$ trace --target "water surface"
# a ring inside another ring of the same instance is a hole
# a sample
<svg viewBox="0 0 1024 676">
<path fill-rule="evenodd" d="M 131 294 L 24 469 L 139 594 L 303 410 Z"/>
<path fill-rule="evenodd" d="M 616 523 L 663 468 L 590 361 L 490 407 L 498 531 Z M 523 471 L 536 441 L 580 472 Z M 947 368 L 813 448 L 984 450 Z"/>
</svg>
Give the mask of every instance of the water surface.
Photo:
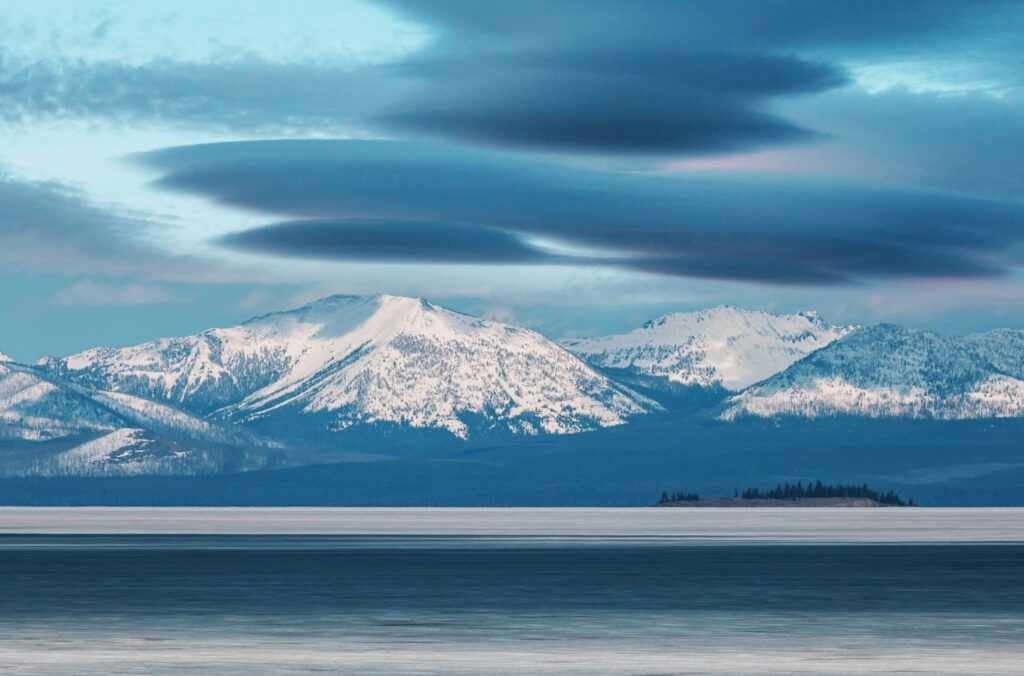
<svg viewBox="0 0 1024 676">
<path fill-rule="evenodd" d="M 744 515 L 730 510 L 651 510 L 579 510 L 551 518 L 547 511 L 388 510 L 321 514 L 302 527 L 298 513 L 165 514 L 143 530 L 147 511 L 108 516 L 108 530 L 132 528 L 131 534 L 34 534 L 18 519 L 6 519 L 0 546 L 0 670 L 15 673 L 396 673 L 1019 673 L 1024 662 L 1024 547 L 1014 542 L 1014 512 L 964 510 L 949 530 L 957 539 L 943 541 L 931 516 L 921 522 L 925 541 L 894 542 L 894 532 L 907 527 L 864 513 L 817 520 L 798 509 L 788 524 L 771 509 Z M 97 519 L 97 513 L 50 520 L 50 527 L 67 528 Z M 286 524 L 307 534 L 260 534 Z M 185 528 L 190 519 L 195 535 L 160 532 L 162 528 Z M 399 533 L 402 528 L 433 528 L 435 532 Z M 698 511 L 713 511 L 723 516 L 691 516 Z M 910 510 L 865 510 L 895 514 Z M 978 528 L 967 538 L 967 522 Z"/>
</svg>

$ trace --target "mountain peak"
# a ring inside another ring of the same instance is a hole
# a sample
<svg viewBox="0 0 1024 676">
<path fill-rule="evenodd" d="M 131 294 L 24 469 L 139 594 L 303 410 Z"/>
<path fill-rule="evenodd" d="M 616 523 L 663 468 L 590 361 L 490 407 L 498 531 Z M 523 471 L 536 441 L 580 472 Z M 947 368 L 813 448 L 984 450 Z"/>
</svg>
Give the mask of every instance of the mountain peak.
<svg viewBox="0 0 1024 676">
<path fill-rule="evenodd" d="M 299 320 L 306 321 L 328 321 L 340 315 L 366 315 L 385 310 L 391 316 L 413 315 L 426 312 L 439 311 L 453 312 L 421 298 L 384 294 L 367 296 L 336 294 L 314 300 L 294 309 L 278 311 L 255 317 L 243 323 L 243 326 L 265 324 L 277 321 Z"/>
<path fill-rule="evenodd" d="M 460 314 L 419 298 L 396 296 L 337 296 L 319 299 L 294 310 L 262 315 L 235 327 L 212 329 L 195 336 L 159 340 L 129 348 L 92 350 L 44 364 L 44 369 L 97 389 L 122 391 L 167 403 L 220 420 L 276 428 L 313 428 L 320 434 L 361 424 L 443 429 L 461 437 L 469 436 L 471 427 L 523 433 L 568 433 L 623 423 L 626 418 L 658 408 L 656 404 L 601 375 L 573 355 L 533 331 Z"/>
<path fill-rule="evenodd" d="M 735 391 L 777 373 L 802 357 L 844 335 L 853 328 L 829 325 L 814 314 L 776 315 L 760 310 L 748 310 L 727 304 L 690 312 L 671 313 L 646 323 L 639 328 L 626 334 L 565 341 L 565 346 L 599 367 L 630 370 L 645 375 L 665 377 L 680 384 L 710 387 L 719 386 Z"/>
<path fill-rule="evenodd" d="M 0 352 L 0 363 L 9 362 L 14 362 L 14 359 L 2 352 Z"/>
<path fill-rule="evenodd" d="M 379 306 L 391 305 L 396 306 L 401 306 L 411 309 L 417 308 L 422 309 L 428 309 L 436 306 L 422 298 L 388 294 L 363 295 L 333 294 L 309 302 L 290 312 L 319 311 L 330 311 L 358 304 L 375 303 Z"/>
<path fill-rule="evenodd" d="M 741 320 L 754 317 L 772 316 L 762 310 L 751 310 L 725 304 L 721 304 L 691 311 L 683 311 L 671 312 L 654 319 L 649 320 L 642 325 L 640 329 L 652 329 L 658 327 L 672 326 L 676 324 L 686 324 L 710 322 L 720 322 Z"/>
</svg>

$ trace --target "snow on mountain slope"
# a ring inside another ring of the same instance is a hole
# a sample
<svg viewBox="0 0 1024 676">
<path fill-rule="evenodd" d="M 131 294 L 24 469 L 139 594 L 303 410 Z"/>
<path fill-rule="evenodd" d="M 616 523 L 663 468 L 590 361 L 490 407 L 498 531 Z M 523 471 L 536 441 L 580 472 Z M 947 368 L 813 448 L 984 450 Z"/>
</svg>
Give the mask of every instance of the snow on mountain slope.
<svg viewBox="0 0 1024 676">
<path fill-rule="evenodd" d="M 264 445 L 247 431 L 213 423 L 163 404 L 126 394 L 98 391 L 63 381 L 37 369 L 12 362 L 0 363 L 0 438 L 42 441 L 109 432 L 124 428 L 143 427 L 147 430 L 175 435 L 182 438 L 217 443 L 246 443 L 252 445 Z"/>
<path fill-rule="evenodd" d="M 242 443 L 260 446 L 267 445 L 266 441 L 260 439 L 244 430 L 229 426 L 217 424 L 168 405 L 122 393 L 98 391 L 89 392 L 90 399 L 119 415 L 126 423 L 137 426 L 143 426 L 148 430 L 171 434 L 183 439 L 191 439 L 217 443 Z"/>
<path fill-rule="evenodd" d="M 623 423 L 627 417 L 651 410 L 657 406 L 600 375 L 571 354 L 532 331 L 462 315 L 418 299 L 384 296 L 376 298 L 333 297 L 280 316 L 315 328 L 307 349 L 293 361 L 289 373 L 220 413 L 228 419 L 250 421 L 279 415 L 330 414 L 332 430 L 363 423 L 394 423 L 415 428 L 441 428 L 463 439 L 471 434 L 467 416 L 480 418 L 484 427 L 519 433 L 569 433 Z"/>
<path fill-rule="evenodd" d="M 9 362 L 14 362 L 14 360 L 6 354 L 2 352 L 0 352 L 0 363 Z"/>
<path fill-rule="evenodd" d="M 162 339 L 127 348 L 95 348 L 64 358 L 43 358 L 36 364 L 43 370 L 89 388 L 127 393 L 141 398 L 181 405 L 196 413 L 204 414 L 241 399 L 247 394 L 268 384 L 284 374 L 290 356 L 285 354 L 286 342 L 256 321 L 227 329 L 212 329 L 196 336 Z"/>
<path fill-rule="evenodd" d="M 1012 377 L 1024 380 L 1024 330 L 999 329 L 989 332 L 970 335 L 966 339 L 982 357 L 988 360 L 994 368 Z"/>
<path fill-rule="evenodd" d="M 729 399 L 721 418 L 728 420 L 748 415 L 762 417 L 787 416 L 816 417 L 840 415 L 950 419 L 1024 416 L 1024 370 L 1021 362 L 1024 337 L 1020 331 L 1002 331 L 965 337 L 947 337 L 892 325 L 864 327 L 800 361 L 784 371 Z"/>
<path fill-rule="evenodd" d="M 627 369 L 640 374 L 665 377 L 681 384 L 708 387 L 719 385 L 728 390 L 736 391 L 775 374 L 812 352 L 847 334 L 853 328 L 829 325 L 813 313 L 778 315 L 726 306 L 720 306 L 694 312 L 674 313 L 646 323 L 641 327 L 626 334 L 564 341 L 563 345 L 591 363 L 603 368 Z"/>
<path fill-rule="evenodd" d="M 78 392 L 50 381 L 26 367 L 9 362 L 0 363 L 0 438 L 39 441 L 112 430 L 121 425 L 122 421 L 115 413 Z"/>
<path fill-rule="evenodd" d="M 193 337 L 166 339 L 124 349 L 99 348 L 61 359 L 42 360 L 40 368 L 90 386 L 162 401 L 221 420 L 247 423 L 285 419 L 297 426 L 326 424 L 333 431 L 359 424 L 390 423 L 416 428 L 441 428 L 463 438 L 469 435 L 471 424 L 520 433 L 568 433 L 623 423 L 629 417 L 656 409 L 658 405 L 599 374 L 570 353 L 532 331 L 462 315 L 418 299 L 390 296 L 368 297 L 332 296 L 294 310 L 259 317 L 236 327 L 210 330 Z"/>
<path fill-rule="evenodd" d="M 159 439 L 146 430 L 129 428 L 122 428 L 63 452 L 54 459 L 39 468 L 41 474 L 103 475 L 133 475 L 178 473 L 191 468 L 191 459 L 195 454 L 179 443 Z"/>
</svg>

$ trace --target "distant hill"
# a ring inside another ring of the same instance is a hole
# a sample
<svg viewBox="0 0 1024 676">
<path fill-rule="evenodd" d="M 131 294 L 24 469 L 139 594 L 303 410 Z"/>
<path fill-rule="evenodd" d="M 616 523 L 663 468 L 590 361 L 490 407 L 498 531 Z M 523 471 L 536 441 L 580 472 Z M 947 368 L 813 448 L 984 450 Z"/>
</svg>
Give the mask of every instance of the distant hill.
<svg viewBox="0 0 1024 676">
<path fill-rule="evenodd" d="M 835 415 L 948 419 L 1024 417 L 1024 331 L 997 331 L 964 337 L 949 337 L 890 324 L 864 327 L 797 362 L 785 370 L 727 400 L 721 418 L 729 421 L 744 416 L 772 417 L 791 416 L 814 418 Z"/>
</svg>

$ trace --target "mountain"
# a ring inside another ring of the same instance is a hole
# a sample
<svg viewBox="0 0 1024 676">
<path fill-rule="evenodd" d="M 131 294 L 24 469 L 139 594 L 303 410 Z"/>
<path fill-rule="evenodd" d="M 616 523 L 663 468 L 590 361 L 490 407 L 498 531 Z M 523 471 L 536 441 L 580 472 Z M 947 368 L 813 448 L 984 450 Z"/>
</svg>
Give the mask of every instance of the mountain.
<svg viewBox="0 0 1024 676">
<path fill-rule="evenodd" d="M 239 468 L 258 468 L 268 465 L 269 452 L 257 450 L 269 445 L 247 430 L 211 422 L 164 404 L 126 394 L 93 390 L 63 381 L 32 367 L 8 361 L 0 363 L 0 447 L 4 458 L 0 474 L 97 474 L 196 473 L 230 465 Z"/>
<path fill-rule="evenodd" d="M 729 421 L 744 416 L 771 417 L 781 416 L 818 417 L 839 415 L 947 419 L 1024 417 L 1024 331 L 1003 330 L 963 337 L 948 337 L 889 324 L 861 328 L 796 363 L 784 371 L 727 400 L 722 418 Z"/>
<path fill-rule="evenodd" d="M 126 421 L 124 426 L 86 440 L 44 449 L 45 451 L 25 455 L 19 463 L 9 463 L 4 469 L 6 474 L 46 476 L 71 475 L 76 476 L 198 475 L 216 473 L 245 472 L 315 463 L 315 459 L 239 436 L 231 442 L 195 437 L 131 426 L 132 421 Z"/>
<path fill-rule="evenodd" d="M 853 328 L 829 325 L 812 312 L 786 315 L 778 315 L 726 306 L 719 306 L 694 312 L 668 314 L 626 334 L 563 341 L 565 347 L 600 368 L 665 378 L 674 383 L 704 387 L 720 387 L 732 391 L 737 391 L 780 372 L 798 360 L 847 334 Z"/>
<path fill-rule="evenodd" d="M 167 405 L 128 394 L 91 389 L 64 381 L 38 369 L 8 361 L 0 365 L 0 437 L 40 441 L 110 431 L 126 425 L 142 426 L 146 428 L 187 438 L 220 443 L 234 443 L 242 440 L 251 441 L 255 438 L 243 430 L 227 428 Z"/>
<path fill-rule="evenodd" d="M 461 315 L 416 298 L 337 296 L 221 329 L 119 349 L 100 348 L 31 365 L 0 361 L 0 500 L 13 504 L 267 504 L 644 505 L 667 488 L 681 487 L 708 495 L 729 494 L 737 486 L 812 478 L 882 485 L 930 504 L 1021 504 L 1024 472 L 1018 448 L 1024 425 L 1024 331 L 1000 330 L 955 339 L 884 324 L 853 330 L 827 325 L 811 313 L 779 318 L 727 307 L 669 316 L 629 335 L 648 339 L 647 357 L 620 368 L 592 365 L 531 331 Z M 645 415 L 659 406 L 622 383 L 645 381 L 712 383 L 697 390 L 714 393 L 690 409 L 665 396 L 673 414 Z M 788 367 L 736 393 L 724 390 L 757 377 L 753 368 L 773 368 L 790 359 Z M 640 367 L 661 375 L 630 378 Z M 686 326 L 688 341 L 667 329 Z M 600 428 L 590 435 L 566 433 Z"/>
<path fill-rule="evenodd" d="M 1024 379 L 1024 330 L 999 329 L 989 332 L 970 335 L 965 339 L 981 357 L 989 361 L 994 368 L 1017 379 Z"/>
<path fill-rule="evenodd" d="M 93 400 L 87 395 L 51 380 L 29 368 L 8 360 L 0 363 L 0 439 L 15 439 L 29 441 L 44 441 L 74 436 L 109 432 L 117 428 L 123 421 L 119 415 Z"/>
<path fill-rule="evenodd" d="M 104 435 L 75 446 L 52 457 L 38 460 L 32 467 L 32 474 L 44 475 L 132 475 L 155 474 L 189 474 L 217 469 L 216 464 L 208 462 L 189 445 L 173 439 L 165 439 L 147 430 L 132 428 L 119 428 Z"/>
<path fill-rule="evenodd" d="M 622 424 L 630 417 L 657 410 L 659 405 L 602 375 L 569 352 L 533 331 L 459 314 L 420 299 L 391 296 L 331 296 L 295 310 L 258 317 L 239 326 L 205 331 L 199 335 L 159 340 L 128 348 L 97 348 L 60 359 L 46 358 L 37 365 L 47 373 L 87 387 L 163 402 L 214 421 L 239 424 L 277 435 L 329 437 L 339 431 L 366 428 L 441 430 L 463 439 L 478 433 L 563 434 Z"/>
<path fill-rule="evenodd" d="M 14 360 L 6 354 L 2 352 L 0 352 L 0 363 L 11 362 L 15 361 Z"/>
</svg>

